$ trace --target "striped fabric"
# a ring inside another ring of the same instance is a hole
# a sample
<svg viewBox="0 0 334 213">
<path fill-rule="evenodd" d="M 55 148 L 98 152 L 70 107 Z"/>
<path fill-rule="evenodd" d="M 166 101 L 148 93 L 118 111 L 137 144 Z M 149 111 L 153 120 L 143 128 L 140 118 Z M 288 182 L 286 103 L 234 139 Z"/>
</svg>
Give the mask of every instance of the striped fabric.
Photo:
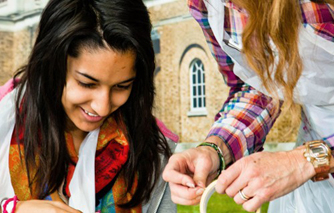
<svg viewBox="0 0 334 213">
<path fill-rule="evenodd" d="M 224 141 L 230 150 L 233 156 L 233 161 L 237 160 L 246 155 L 261 150 L 266 136 L 274 123 L 278 115 L 273 115 L 273 106 L 272 99 L 256 90 L 239 79 L 233 72 L 233 63 L 231 59 L 220 47 L 211 29 L 208 19 L 208 12 L 203 0 L 188 0 L 188 4 L 191 14 L 201 27 L 211 51 L 218 63 L 220 71 L 230 89 L 228 98 L 215 118 L 215 122 L 211 128 L 208 136 L 218 136 Z M 306 2 L 301 4 L 303 16 L 303 27 L 309 25 L 314 29 L 316 34 L 328 40 L 333 41 L 334 34 L 333 21 L 333 10 L 326 4 L 321 5 L 309 2 Z M 242 31 L 242 29 L 247 20 L 247 13 L 226 0 L 225 15 L 225 22 L 224 26 L 225 30 L 233 41 L 238 44 Z"/>
<path fill-rule="evenodd" d="M 305 26 L 309 25 L 313 28 L 315 33 L 320 36 L 326 39 L 326 40 L 333 41 L 334 43 L 334 15 L 333 6 L 331 6 L 327 4 L 318 4 L 311 2 L 306 2 L 301 4 L 303 21 L 303 25 Z"/>
<path fill-rule="evenodd" d="M 234 43 L 235 44 L 239 46 L 242 44 L 242 35 L 241 37 L 244 28 L 247 22 L 247 12 L 243 9 L 238 7 L 232 3 L 230 2 L 226 2 L 225 5 L 225 17 L 224 28 L 227 33 Z M 228 41 L 224 41 L 228 43 L 230 42 Z"/>
</svg>

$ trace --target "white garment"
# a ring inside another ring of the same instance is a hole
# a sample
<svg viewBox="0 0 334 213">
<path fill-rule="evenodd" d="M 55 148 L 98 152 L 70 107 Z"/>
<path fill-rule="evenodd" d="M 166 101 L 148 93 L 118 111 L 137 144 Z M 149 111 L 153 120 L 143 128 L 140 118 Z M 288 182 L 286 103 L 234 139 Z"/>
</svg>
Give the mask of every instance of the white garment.
<svg viewBox="0 0 334 213">
<path fill-rule="evenodd" d="M 71 193 L 71 197 L 69 203 L 70 206 L 83 212 L 84 213 L 90 213 L 95 212 L 95 155 L 99 132 L 99 128 L 88 134 L 80 147 L 79 154 L 79 159 L 74 172 L 69 188 Z M 0 154 L 0 199 L 7 197 L 14 197 L 14 191 L 11 182 L 9 168 L 9 153 L 10 143 L 15 123 L 15 98 L 17 93 L 17 89 L 15 89 L 5 96 L 0 102 Z"/>
<path fill-rule="evenodd" d="M 299 43 L 299 50 L 304 67 L 303 72 L 297 84 L 294 96 L 294 100 L 303 105 L 303 122 L 300 129 L 297 145 L 299 145 L 303 142 L 313 140 L 325 138 L 334 134 L 334 43 L 316 35 L 310 26 L 300 28 Z M 289 212 L 297 212 L 301 213 L 308 212 L 334 212 L 334 187 L 328 180 L 315 183 L 309 181 L 289 194 L 280 198 L 276 199 L 270 207 L 269 212 L 280 212 L 284 213 Z M 232 59 L 234 64 L 233 72 L 246 83 L 257 89 L 263 93 L 269 95 L 262 85 L 260 78 L 248 66 L 240 51 L 242 44 L 238 43 L 242 39 L 233 40 L 224 29 L 224 14 L 225 4 L 220 0 L 209 0 L 204 2 L 208 11 L 208 19 L 212 30 L 220 46 Z M 283 97 L 282 92 L 278 90 L 281 100 Z M 303 2 L 309 2 L 309 0 L 304 0 Z M 329 145 L 334 146 L 334 144 Z"/>
<path fill-rule="evenodd" d="M 0 199 L 5 198 L 5 197 L 9 198 L 14 196 L 14 191 L 11 182 L 9 168 L 9 150 L 11 138 L 13 132 L 15 121 L 15 101 L 16 89 L 14 91 L 6 95 L 0 102 L 0 139 L 1 137 L 0 144 Z"/>
</svg>

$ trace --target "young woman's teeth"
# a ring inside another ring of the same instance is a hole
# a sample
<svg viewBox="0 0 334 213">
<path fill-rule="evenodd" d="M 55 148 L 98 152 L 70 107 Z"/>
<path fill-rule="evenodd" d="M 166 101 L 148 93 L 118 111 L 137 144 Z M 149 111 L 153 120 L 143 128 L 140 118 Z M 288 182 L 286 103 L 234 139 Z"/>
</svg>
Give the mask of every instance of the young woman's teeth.
<svg viewBox="0 0 334 213">
<path fill-rule="evenodd" d="M 94 117 L 98 117 L 98 115 L 96 115 L 85 110 L 83 111 L 90 116 Z"/>
</svg>

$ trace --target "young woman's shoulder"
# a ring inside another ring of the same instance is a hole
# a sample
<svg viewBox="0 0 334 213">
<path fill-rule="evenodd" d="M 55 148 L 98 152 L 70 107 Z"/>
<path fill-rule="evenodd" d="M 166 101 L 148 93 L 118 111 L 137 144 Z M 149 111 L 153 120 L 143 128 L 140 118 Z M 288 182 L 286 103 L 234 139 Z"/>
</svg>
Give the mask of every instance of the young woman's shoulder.
<svg viewBox="0 0 334 213">
<path fill-rule="evenodd" d="M 160 129 L 160 130 L 165 137 L 176 143 L 180 140 L 179 139 L 178 135 L 177 135 L 167 128 L 163 122 L 157 118 L 156 119 L 157 124 Z"/>
<path fill-rule="evenodd" d="M 17 79 L 14 80 L 13 78 L 9 80 L 2 86 L 0 86 L 0 102 L 4 96 L 5 97 L 9 92 L 10 92 L 14 89 L 15 83 L 19 82 L 18 81 Z"/>
</svg>

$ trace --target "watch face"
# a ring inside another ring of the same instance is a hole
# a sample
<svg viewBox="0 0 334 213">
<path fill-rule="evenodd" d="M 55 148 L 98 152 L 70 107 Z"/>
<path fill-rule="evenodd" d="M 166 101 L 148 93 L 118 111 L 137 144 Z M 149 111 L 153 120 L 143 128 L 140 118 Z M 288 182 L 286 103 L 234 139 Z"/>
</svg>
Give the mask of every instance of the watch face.
<svg viewBox="0 0 334 213">
<path fill-rule="evenodd" d="M 313 157 L 317 159 L 318 160 L 324 159 L 328 159 L 329 153 L 330 155 L 327 145 L 324 144 L 320 142 L 318 143 L 310 144 L 310 147 L 309 147 L 312 154 L 310 155 Z"/>
<path fill-rule="evenodd" d="M 313 163 L 314 167 L 317 167 L 325 165 L 329 165 L 329 161 L 330 151 L 328 147 L 324 142 L 320 141 L 312 141 L 307 144 L 309 152 L 309 156 L 306 155 L 307 158 L 311 158 L 307 160 Z"/>
</svg>

